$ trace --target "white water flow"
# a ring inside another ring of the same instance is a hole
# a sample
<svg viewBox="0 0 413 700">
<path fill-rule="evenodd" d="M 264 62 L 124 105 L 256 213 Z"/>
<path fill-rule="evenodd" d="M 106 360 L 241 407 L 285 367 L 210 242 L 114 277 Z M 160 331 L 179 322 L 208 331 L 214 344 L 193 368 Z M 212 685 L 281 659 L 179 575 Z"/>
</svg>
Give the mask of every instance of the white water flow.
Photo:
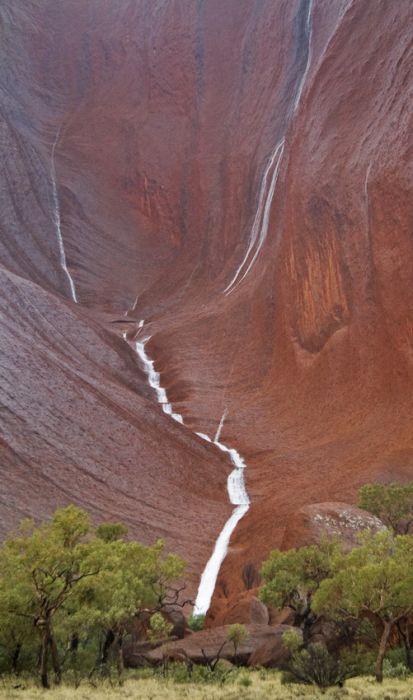
<svg viewBox="0 0 413 700">
<path fill-rule="evenodd" d="M 295 113 L 299 105 L 306 80 L 311 63 L 312 55 L 312 16 L 313 0 L 309 0 L 307 14 L 305 32 L 306 32 L 307 48 L 307 57 L 306 66 L 304 72 L 300 81 L 299 87 L 296 94 L 293 105 L 293 114 Z"/>
<path fill-rule="evenodd" d="M 148 335 L 146 338 L 135 343 L 135 349 L 143 364 L 144 371 L 147 376 L 149 385 L 155 390 L 158 402 L 161 406 L 164 413 L 168 415 L 177 422 L 183 424 L 183 416 L 174 412 L 171 404 L 168 400 L 166 390 L 160 385 L 160 373 L 154 370 L 154 363 L 147 354 L 145 348 L 145 343 L 151 338 Z M 143 328 L 144 322 L 140 320 L 139 328 Z"/>
<path fill-rule="evenodd" d="M 249 244 L 246 253 L 233 278 L 224 290 L 224 294 L 229 295 L 248 274 L 255 262 L 267 237 L 271 207 L 274 195 L 284 149 L 284 137 L 275 147 L 271 154 L 261 182 L 257 208 L 249 239 Z M 308 75 L 312 59 L 312 22 L 313 0 L 309 0 L 305 25 L 305 34 L 307 46 L 307 56 L 306 65 L 297 90 L 292 106 L 292 116 L 297 111 Z"/>
<path fill-rule="evenodd" d="M 76 303 L 78 303 L 74 281 L 67 267 L 64 245 L 61 228 L 61 219 L 56 177 L 55 160 L 55 151 L 60 135 L 60 127 L 57 132 L 56 137 L 51 150 L 51 158 L 50 173 L 52 185 L 52 192 L 54 209 L 53 212 L 53 217 L 56 228 L 57 237 L 60 255 L 60 264 L 68 279 L 69 283 L 72 300 Z"/>
<path fill-rule="evenodd" d="M 275 147 L 271 155 L 263 176 L 260 189 L 257 209 L 250 235 L 248 249 L 234 276 L 231 281 L 224 290 L 225 295 L 230 294 L 235 288 L 246 276 L 254 264 L 267 237 L 271 207 L 278 178 L 284 147 L 284 138 Z"/>
<path fill-rule="evenodd" d="M 195 615 L 204 614 L 208 611 L 221 565 L 227 553 L 231 536 L 238 522 L 249 509 L 250 502 L 245 488 L 244 473 L 246 465 L 238 451 L 226 445 L 219 440 L 227 413 L 225 408 L 213 441 L 206 433 L 199 432 L 195 433 L 198 437 L 214 445 L 223 452 L 227 453 L 234 467 L 227 479 L 227 487 L 230 503 L 236 507 L 225 524 L 217 540 L 212 554 L 202 574 L 195 603 L 194 610 Z M 145 348 L 145 344 L 151 336 L 147 336 L 144 340 L 135 342 L 135 349 L 142 362 L 145 373 L 148 378 L 149 385 L 155 390 L 158 401 L 161 405 L 164 412 L 179 423 L 183 424 L 183 417 L 173 411 L 172 405 L 168 400 L 166 390 L 160 385 L 160 374 L 154 370 L 154 363 L 147 354 Z M 139 329 L 143 328 L 145 321 L 141 320 L 138 325 Z M 123 332 L 123 337 L 127 342 L 127 333 Z"/>
<path fill-rule="evenodd" d="M 223 426 L 227 413 L 227 409 L 226 407 L 223 413 L 219 424 L 217 430 L 214 440 L 215 444 L 219 439 L 220 435 L 222 431 Z"/>
<path fill-rule="evenodd" d="M 250 503 L 245 487 L 244 472 L 246 465 L 240 454 L 234 449 L 228 447 L 215 438 L 214 443 L 221 451 L 228 453 L 234 468 L 227 478 L 227 488 L 230 501 L 236 507 L 225 524 L 217 540 L 212 554 L 202 574 L 194 607 L 194 615 L 203 615 L 208 611 L 221 565 L 227 553 L 231 536 L 238 523 L 248 510 Z M 220 427 L 222 430 L 223 419 L 221 419 Z"/>
</svg>

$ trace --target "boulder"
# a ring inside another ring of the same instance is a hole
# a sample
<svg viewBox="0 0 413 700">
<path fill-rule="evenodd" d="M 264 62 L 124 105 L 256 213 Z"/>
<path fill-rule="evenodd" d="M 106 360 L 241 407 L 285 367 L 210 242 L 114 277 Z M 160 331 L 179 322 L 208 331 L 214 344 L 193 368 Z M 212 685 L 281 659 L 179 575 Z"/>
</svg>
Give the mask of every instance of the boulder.
<svg viewBox="0 0 413 700">
<path fill-rule="evenodd" d="M 248 666 L 253 667 L 259 666 L 269 668 L 284 668 L 289 660 L 291 655 L 288 649 L 286 649 L 282 642 L 282 636 L 285 631 L 289 629 L 294 629 L 302 637 L 301 630 L 285 625 L 278 625 L 274 630 L 274 635 L 258 647 L 251 655 L 248 661 Z"/>
<path fill-rule="evenodd" d="M 172 606 L 166 606 L 162 611 L 163 616 L 167 621 L 173 625 L 171 635 L 179 639 L 183 639 L 189 629 L 187 621 L 184 615 L 180 609 L 177 609 Z"/>
<path fill-rule="evenodd" d="M 185 617 L 180 609 L 175 608 L 172 606 L 165 606 L 161 612 L 165 620 L 169 623 L 173 625 L 170 635 L 175 638 L 181 639 L 186 635 L 189 630 L 188 624 Z M 131 629 L 132 639 L 132 643 L 144 642 L 147 638 L 148 631 L 150 626 L 150 619 L 152 612 L 146 610 L 142 610 L 139 615 L 134 618 Z"/>
<path fill-rule="evenodd" d="M 269 615 L 269 624 L 273 626 L 280 625 L 287 625 L 294 626 L 296 614 L 292 609 L 288 607 L 280 609 L 268 607 Z"/>
<path fill-rule="evenodd" d="M 357 545 L 357 538 L 360 531 L 368 529 L 375 533 L 386 528 L 381 520 L 367 512 L 346 503 L 338 502 L 328 502 L 307 505 L 294 512 L 288 520 L 281 548 L 285 550 L 320 543 L 324 536 L 337 536 L 342 540 L 346 549 L 350 549 Z"/>
<path fill-rule="evenodd" d="M 265 625 L 269 624 L 269 611 L 265 604 L 253 595 L 244 595 L 230 606 L 224 614 L 223 619 L 223 624 L 231 624 L 235 623 L 250 624 L 258 624 Z"/>
<path fill-rule="evenodd" d="M 195 663 L 205 663 L 205 658 L 214 659 L 220 653 L 220 658 L 233 662 L 249 663 L 251 657 L 261 649 L 267 649 L 265 658 L 271 659 L 267 662 L 272 665 L 276 665 L 276 660 L 282 657 L 280 647 L 282 634 L 292 627 L 284 625 L 273 627 L 257 624 L 246 625 L 247 635 L 246 639 L 240 644 L 236 654 L 232 643 L 226 640 L 230 625 L 195 632 L 184 639 L 173 642 L 169 642 L 155 649 L 147 650 L 140 645 L 128 649 L 128 666 L 142 665 L 142 656 L 148 663 L 159 664 L 166 658 L 174 659 L 179 658 L 188 659 Z M 262 654 L 264 659 L 264 650 Z"/>
</svg>

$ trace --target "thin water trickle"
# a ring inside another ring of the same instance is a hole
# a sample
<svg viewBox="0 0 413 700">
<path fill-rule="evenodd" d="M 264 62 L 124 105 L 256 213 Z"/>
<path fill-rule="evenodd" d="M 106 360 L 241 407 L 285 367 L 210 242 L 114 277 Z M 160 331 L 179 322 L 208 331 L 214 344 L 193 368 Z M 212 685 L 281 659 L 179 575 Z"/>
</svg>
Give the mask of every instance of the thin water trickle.
<svg viewBox="0 0 413 700">
<path fill-rule="evenodd" d="M 55 224 L 60 256 L 60 264 L 68 279 L 69 283 L 72 300 L 76 303 L 78 303 L 74 282 L 67 266 L 65 251 L 61 228 L 61 219 L 57 185 L 55 163 L 55 151 L 60 135 L 60 129 L 58 129 L 52 148 L 51 153 L 50 174 L 52 185 L 53 207 L 53 218 Z"/>
</svg>

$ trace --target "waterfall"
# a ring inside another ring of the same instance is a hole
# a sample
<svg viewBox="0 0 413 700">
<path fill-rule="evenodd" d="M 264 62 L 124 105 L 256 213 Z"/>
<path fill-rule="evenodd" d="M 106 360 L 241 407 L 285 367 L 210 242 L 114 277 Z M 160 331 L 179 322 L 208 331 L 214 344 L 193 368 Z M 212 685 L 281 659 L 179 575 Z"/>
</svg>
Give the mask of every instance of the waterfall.
<svg viewBox="0 0 413 700">
<path fill-rule="evenodd" d="M 225 295 L 230 294 L 246 276 L 253 266 L 266 239 L 268 231 L 270 212 L 280 168 L 281 161 L 284 149 L 284 138 L 275 147 L 271 154 L 261 182 L 257 208 L 251 232 L 247 251 L 233 278 L 224 290 Z M 268 183 L 269 177 L 272 171 L 269 185 Z"/>
<path fill-rule="evenodd" d="M 205 567 L 201 577 L 194 608 L 194 615 L 204 614 L 208 611 L 221 565 L 227 553 L 231 536 L 237 524 L 249 509 L 250 502 L 246 490 L 244 476 L 246 465 L 244 460 L 236 449 L 227 446 L 219 440 L 227 413 L 227 409 L 225 409 L 218 426 L 214 441 L 206 433 L 200 432 L 195 433 L 199 438 L 213 445 L 221 451 L 227 454 L 234 468 L 229 475 L 227 481 L 227 489 L 230 503 L 236 506 L 220 533 L 215 545 L 213 552 Z M 174 412 L 172 405 L 169 401 L 166 390 L 161 386 L 160 373 L 155 370 L 154 363 L 147 354 L 145 346 L 151 336 L 147 336 L 140 341 L 135 341 L 135 350 L 142 362 L 144 371 L 147 377 L 149 385 L 154 389 L 158 402 L 165 413 L 179 423 L 184 424 L 182 415 Z M 138 325 L 139 330 L 143 328 L 145 321 L 141 320 Z M 127 342 L 127 333 L 123 332 L 123 338 Z"/>
<path fill-rule="evenodd" d="M 52 147 L 51 154 L 50 174 L 52 185 L 53 207 L 53 217 L 55 225 L 60 255 L 60 264 L 68 279 L 69 283 L 72 300 L 76 303 L 78 303 L 74 281 L 67 267 L 64 245 L 61 228 L 61 219 L 56 177 L 55 160 L 55 151 L 60 135 L 60 127 L 57 132 L 55 140 Z"/>
</svg>

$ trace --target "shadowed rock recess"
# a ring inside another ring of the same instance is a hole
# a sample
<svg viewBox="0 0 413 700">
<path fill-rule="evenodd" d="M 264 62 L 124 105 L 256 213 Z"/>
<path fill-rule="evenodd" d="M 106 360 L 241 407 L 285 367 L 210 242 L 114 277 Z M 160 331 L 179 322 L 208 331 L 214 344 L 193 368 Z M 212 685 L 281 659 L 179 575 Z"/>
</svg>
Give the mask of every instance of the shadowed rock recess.
<svg viewBox="0 0 413 700">
<path fill-rule="evenodd" d="M 243 570 L 256 571 L 272 547 L 295 544 L 294 526 L 301 508 L 320 503 L 353 503 L 358 486 L 367 481 L 408 480 L 413 474 L 413 284 L 413 166 L 412 3 L 345 0 L 21 0 L 2 0 L 0 7 L 0 341 L 1 463 L 0 528 L 3 533 L 25 516 L 48 517 L 57 506 L 75 501 L 96 517 L 124 519 L 132 535 L 147 543 L 160 536 L 188 561 L 193 596 L 225 522 L 236 520 L 217 580 L 209 620 L 222 619 L 245 588 Z M 234 472 L 242 499 L 228 498 L 227 477 Z M 228 450 L 246 465 L 238 470 Z"/>
</svg>

